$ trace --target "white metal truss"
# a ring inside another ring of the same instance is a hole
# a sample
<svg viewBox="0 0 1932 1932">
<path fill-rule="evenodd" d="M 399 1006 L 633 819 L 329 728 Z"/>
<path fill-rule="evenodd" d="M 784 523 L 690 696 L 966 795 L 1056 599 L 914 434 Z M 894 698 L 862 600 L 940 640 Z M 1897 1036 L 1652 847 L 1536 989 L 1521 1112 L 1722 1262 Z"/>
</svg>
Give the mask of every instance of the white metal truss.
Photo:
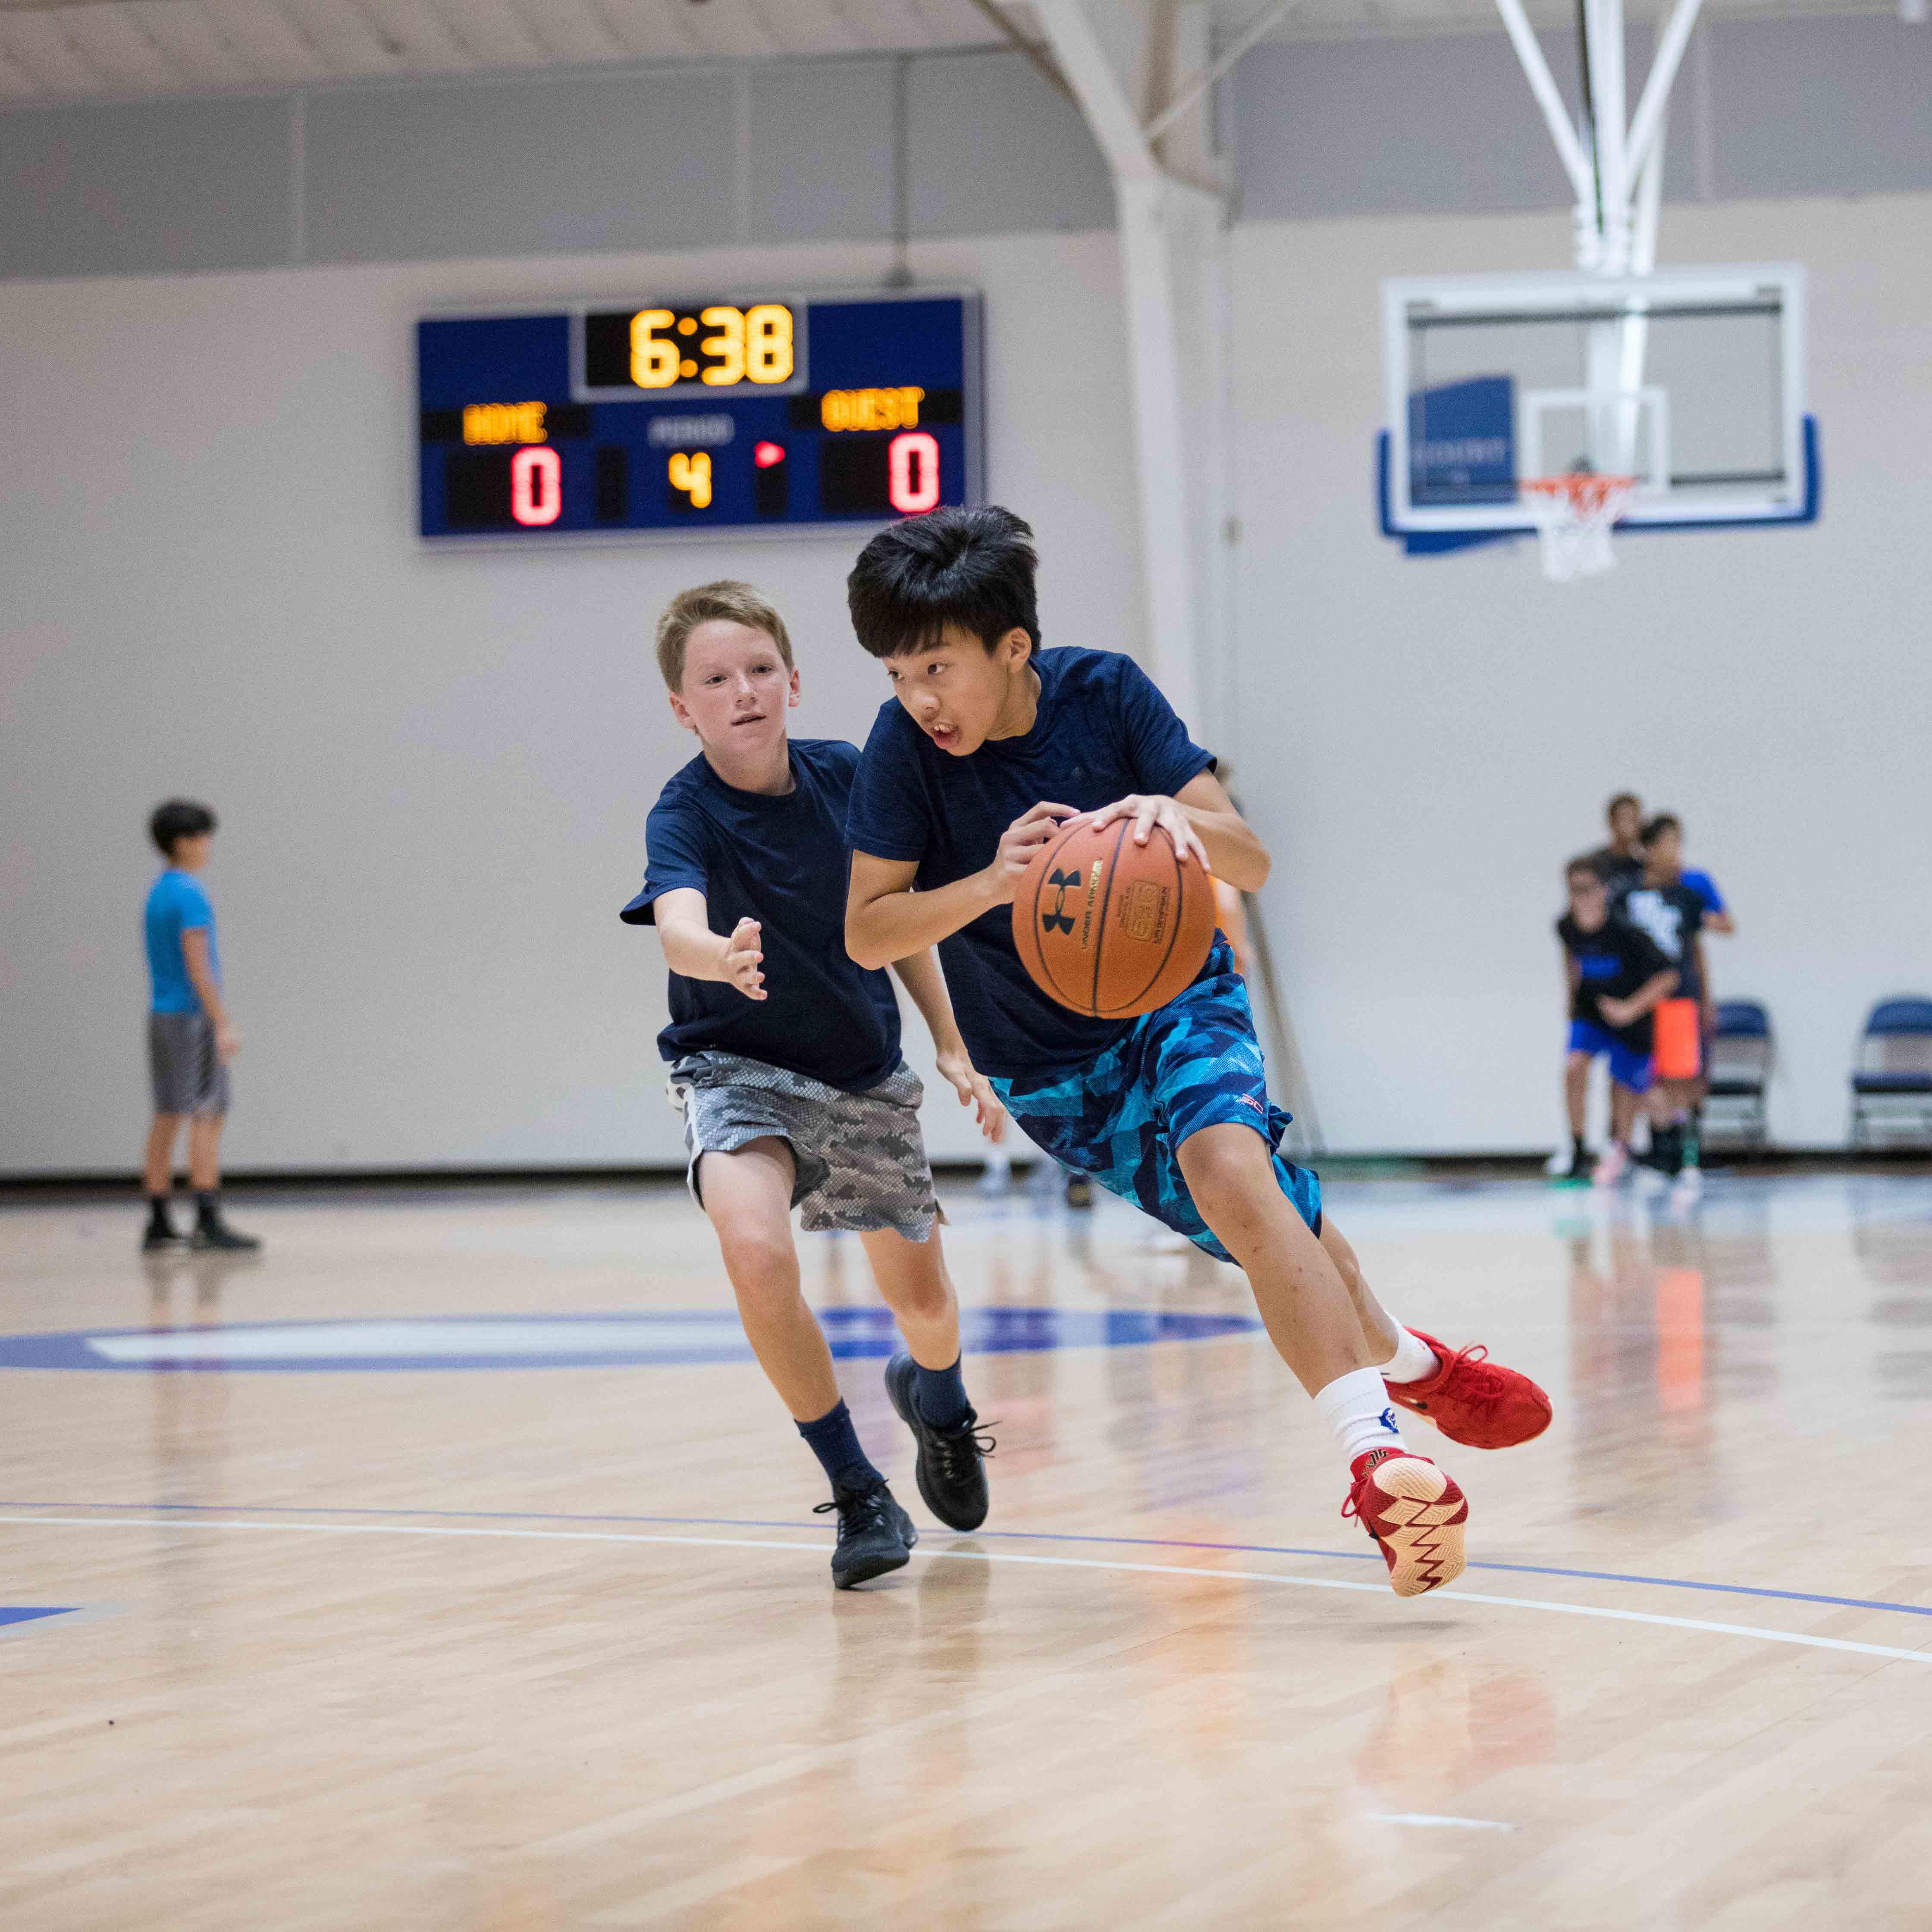
<svg viewBox="0 0 1932 1932">
<path fill-rule="evenodd" d="M 1582 134 L 1573 126 L 1520 0 L 1496 0 L 1502 20 L 1576 196 L 1576 266 L 1612 278 L 1648 273 L 1654 263 L 1657 216 L 1660 196 L 1664 122 L 1669 96 L 1702 0 L 1677 0 L 1657 48 L 1636 109 L 1627 121 L 1623 0 L 1580 0 L 1586 72 Z"/>
</svg>

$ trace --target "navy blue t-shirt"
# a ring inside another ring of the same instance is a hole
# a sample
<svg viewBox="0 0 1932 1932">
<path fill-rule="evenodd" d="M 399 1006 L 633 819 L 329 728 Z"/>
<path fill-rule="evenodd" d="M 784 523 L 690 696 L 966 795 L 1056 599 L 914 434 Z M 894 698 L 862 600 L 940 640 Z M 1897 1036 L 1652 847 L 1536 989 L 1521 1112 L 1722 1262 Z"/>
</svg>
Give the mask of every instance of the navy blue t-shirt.
<svg viewBox="0 0 1932 1932">
<path fill-rule="evenodd" d="M 883 860 L 917 862 L 916 887 L 931 890 L 985 868 L 1010 824 L 1042 800 L 1093 811 L 1132 793 L 1172 795 L 1216 761 L 1196 744 L 1153 681 L 1130 658 L 1117 653 L 1061 647 L 1037 652 L 1032 661 L 1041 684 L 1036 722 L 1023 736 L 989 742 L 963 758 L 940 751 L 896 699 L 881 706 L 860 760 L 845 830 L 852 848 Z M 1090 1060 L 1130 1028 L 1132 1020 L 1088 1018 L 1063 1006 L 1035 986 L 1019 960 L 1012 938 L 1011 907 L 992 908 L 939 946 L 959 1028 L 975 1064 L 985 1072 L 1006 1078 L 1067 1067 Z"/>
<path fill-rule="evenodd" d="M 688 887 L 704 893 L 710 929 L 727 934 L 746 916 L 760 922 L 765 1000 L 754 1001 L 728 983 L 669 975 L 671 1024 L 658 1035 L 659 1052 L 669 1064 L 701 1048 L 729 1052 L 799 1072 L 847 1091 L 862 1092 L 887 1077 L 900 1062 L 900 1011 L 886 972 L 860 969 L 847 953 L 843 930 L 850 862 L 843 829 L 860 752 L 843 740 L 791 740 L 788 749 L 794 789 L 780 796 L 743 791 L 725 784 L 701 754 L 672 777 L 647 818 L 646 883 L 620 914 L 626 923 L 655 924 L 654 901 L 668 890 Z"/>
</svg>

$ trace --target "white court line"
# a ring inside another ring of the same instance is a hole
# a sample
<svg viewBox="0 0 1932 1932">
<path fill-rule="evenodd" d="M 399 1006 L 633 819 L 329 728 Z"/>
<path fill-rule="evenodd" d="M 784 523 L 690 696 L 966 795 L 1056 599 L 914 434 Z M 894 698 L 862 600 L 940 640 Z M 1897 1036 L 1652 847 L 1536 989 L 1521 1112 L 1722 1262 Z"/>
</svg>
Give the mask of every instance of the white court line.
<svg viewBox="0 0 1932 1932">
<path fill-rule="evenodd" d="M 790 1551 L 825 1557 L 825 1544 L 637 1533 L 290 1522 L 218 1521 L 130 1518 L 0 1516 L 0 1525 L 130 1527 L 172 1532 L 219 1531 L 298 1533 L 325 1535 L 397 1535 L 459 1539 L 550 1540 Z M 1931 1665 L 1932 1653 L 1789 1631 L 1664 1615 L 1456 1590 L 1432 1607 L 1474 1604 L 1699 1631 Z M 921 1549 L 913 1553 L 929 1558 L 1205 1579 L 1388 1595 L 1386 1584 L 1202 1567 L 1146 1564 L 950 1548 Z"/>
<path fill-rule="evenodd" d="M 1409 1814 L 1367 1814 L 1369 1821 L 1427 1827 L 1514 1832 L 1517 1827 L 1511 1823 L 1443 1815 Z"/>
</svg>

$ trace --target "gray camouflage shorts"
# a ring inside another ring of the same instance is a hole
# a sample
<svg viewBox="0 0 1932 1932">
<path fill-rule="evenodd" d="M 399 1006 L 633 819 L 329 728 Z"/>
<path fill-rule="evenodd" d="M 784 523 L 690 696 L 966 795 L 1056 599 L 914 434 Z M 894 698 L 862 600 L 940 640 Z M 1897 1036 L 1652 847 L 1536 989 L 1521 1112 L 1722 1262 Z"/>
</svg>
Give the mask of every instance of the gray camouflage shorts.
<svg viewBox="0 0 1932 1932">
<path fill-rule="evenodd" d="M 792 1200 L 806 1231 L 892 1229 L 910 1240 L 924 1242 L 940 1214 L 918 1120 L 923 1083 L 903 1061 L 885 1080 L 862 1094 L 848 1093 L 794 1072 L 736 1054 L 708 1050 L 682 1059 L 671 1069 L 669 1085 L 683 1108 L 690 1192 L 701 1207 L 698 1165 L 702 1153 L 731 1153 L 760 1138 L 776 1137 L 788 1143 L 796 1170 Z"/>
</svg>

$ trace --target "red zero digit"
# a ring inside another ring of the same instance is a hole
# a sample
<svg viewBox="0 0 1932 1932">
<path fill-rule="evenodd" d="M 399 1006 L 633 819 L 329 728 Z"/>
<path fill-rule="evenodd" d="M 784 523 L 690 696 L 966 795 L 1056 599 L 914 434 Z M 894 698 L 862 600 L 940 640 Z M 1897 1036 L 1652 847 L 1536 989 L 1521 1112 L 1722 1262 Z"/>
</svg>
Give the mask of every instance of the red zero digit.
<svg viewBox="0 0 1932 1932">
<path fill-rule="evenodd" d="M 923 514 L 936 508 L 940 499 L 940 452 L 935 437 L 924 431 L 909 431 L 894 436 L 889 446 L 888 497 L 893 508 L 905 516 Z"/>
<path fill-rule="evenodd" d="M 556 521 L 562 509 L 561 458 L 554 448 L 543 446 L 526 446 L 518 452 L 509 466 L 511 512 L 517 523 L 525 526 L 544 526 Z"/>
</svg>

